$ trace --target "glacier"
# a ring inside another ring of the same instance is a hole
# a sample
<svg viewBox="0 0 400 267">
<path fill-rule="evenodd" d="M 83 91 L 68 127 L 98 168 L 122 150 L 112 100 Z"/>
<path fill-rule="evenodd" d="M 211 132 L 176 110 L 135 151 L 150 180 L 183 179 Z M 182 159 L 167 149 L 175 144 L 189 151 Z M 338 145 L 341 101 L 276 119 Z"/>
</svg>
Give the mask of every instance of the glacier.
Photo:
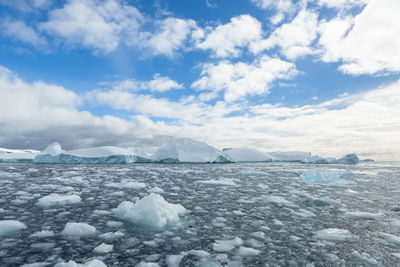
<svg viewBox="0 0 400 267">
<path fill-rule="evenodd" d="M 241 147 L 237 148 L 225 148 L 223 149 L 223 153 L 227 155 L 231 158 L 237 162 L 265 162 L 272 161 L 272 157 L 271 157 L 264 152 L 256 149 L 244 147 Z"/>
</svg>

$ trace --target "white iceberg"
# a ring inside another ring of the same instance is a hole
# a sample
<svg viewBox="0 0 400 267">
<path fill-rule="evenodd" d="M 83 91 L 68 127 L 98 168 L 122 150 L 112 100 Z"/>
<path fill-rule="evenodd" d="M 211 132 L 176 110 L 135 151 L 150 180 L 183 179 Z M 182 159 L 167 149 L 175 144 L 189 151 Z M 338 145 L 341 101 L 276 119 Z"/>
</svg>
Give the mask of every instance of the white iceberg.
<svg viewBox="0 0 400 267">
<path fill-rule="evenodd" d="M 74 204 L 81 202 L 81 198 L 77 195 L 61 195 L 53 193 L 53 194 L 48 195 L 43 197 L 38 200 L 37 205 L 44 208 L 59 206 L 63 206 L 67 205 Z"/>
<path fill-rule="evenodd" d="M 4 162 L 5 163 L 31 163 L 36 155 L 40 152 L 39 151 L 26 149 L 12 149 L 0 148 L 0 163 Z"/>
<path fill-rule="evenodd" d="M 12 235 L 18 233 L 19 231 L 27 228 L 26 225 L 18 221 L 14 220 L 1 220 L 0 223 L 0 237 Z"/>
<path fill-rule="evenodd" d="M 111 146 L 107 146 L 90 148 L 65 151 L 62 149 L 59 143 L 53 143 L 35 157 L 33 161 L 35 163 L 59 163 L 92 164 L 103 164 L 110 163 L 119 164 L 141 162 L 150 162 L 151 160 L 144 157 L 145 153 L 138 149 L 132 148 L 124 148 Z"/>
<path fill-rule="evenodd" d="M 153 157 L 155 162 L 175 163 L 179 162 L 204 163 L 220 163 L 233 162 L 235 161 L 221 151 L 203 142 L 196 141 L 189 138 L 178 138 L 171 141 L 158 149 Z"/>
<path fill-rule="evenodd" d="M 132 223 L 150 227 L 158 229 L 162 228 L 168 225 L 172 225 L 177 223 L 180 219 L 180 215 L 184 214 L 186 210 L 182 205 L 178 204 L 173 204 L 169 203 L 161 196 L 152 192 L 151 194 L 146 196 L 139 200 L 134 204 L 132 202 L 126 201 L 122 202 L 115 211 L 115 216 L 121 220 L 128 221 Z"/>
<path fill-rule="evenodd" d="M 306 158 L 301 161 L 302 163 L 315 164 L 357 164 L 360 162 L 358 157 L 356 154 L 352 153 L 353 154 L 348 154 L 343 157 L 339 159 L 338 159 L 331 157 L 325 158 L 318 156 L 313 156 L 309 158 Z"/>
<path fill-rule="evenodd" d="M 94 235 L 96 232 L 96 228 L 86 223 L 80 223 L 72 222 L 68 222 L 65 227 L 61 233 L 61 234 L 65 236 L 76 237 L 81 237 Z"/>
<path fill-rule="evenodd" d="M 268 152 L 266 153 L 268 157 L 272 159 L 272 161 L 281 162 L 301 162 L 311 158 L 311 153 L 309 152 L 289 151 L 285 152 Z"/>
<path fill-rule="evenodd" d="M 227 155 L 232 159 L 238 162 L 265 162 L 272 161 L 272 158 L 264 152 L 256 149 L 244 147 L 240 147 L 238 148 L 225 148 L 223 149 L 223 153 Z"/>
</svg>

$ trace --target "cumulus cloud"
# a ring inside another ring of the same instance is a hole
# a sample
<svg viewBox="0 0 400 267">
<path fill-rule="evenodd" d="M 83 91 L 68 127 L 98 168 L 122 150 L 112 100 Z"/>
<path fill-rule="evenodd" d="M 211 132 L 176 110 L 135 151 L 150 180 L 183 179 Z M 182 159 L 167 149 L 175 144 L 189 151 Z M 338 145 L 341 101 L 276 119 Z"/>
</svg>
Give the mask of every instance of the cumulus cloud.
<svg viewBox="0 0 400 267">
<path fill-rule="evenodd" d="M 119 81 L 109 82 L 104 82 L 100 83 L 102 86 L 111 87 L 115 90 L 121 90 L 142 91 L 165 92 L 174 89 L 183 89 L 183 85 L 165 76 L 161 76 L 161 75 L 157 73 L 153 75 L 153 79 L 148 81 L 140 81 L 132 79 Z"/>
<path fill-rule="evenodd" d="M 376 74 L 400 71 L 400 39 L 396 37 L 400 31 L 400 22 L 397 17 L 400 12 L 400 2 L 388 0 L 371 0 L 359 15 L 353 17 L 349 16 L 345 17 L 337 17 L 328 21 L 325 20 L 321 22 L 321 36 L 319 43 L 322 49 L 322 59 L 327 62 L 331 62 L 340 61 L 344 63 L 338 68 L 345 73 L 356 75 L 365 74 Z"/>
<path fill-rule="evenodd" d="M 23 42 L 28 43 L 34 46 L 41 47 L 46 46 L 47 42 L 45 38 L 39 35 L 35 29 L 27 25 L 24 21 L 20 20 L 15 20 L 10 18 L 6 18 L 0 25 L 1 32 L 6 36 L 10 37 Z"/>
<path fill-rule="evenodd" d="M 197 41 L 196 47 L 203 50 L 211 50 L 214 57 L 238 57 L 241 53 L 240 48 L 246 47 L 250 42 L 260 39 L 262 32 L 261 22 L 249 15 L 240 15 L 242 16 L 233 17 L 229 23 L 217 26 L 216 28 L 208 27 L 202 33 L 198 33 L 199 37 Z"/>
<path fill-rule="evenodd" d="M 318 14 L 314 12 L 305 9 L 300 11 L 292 21 L 281 26 L 275 29 L 271 35 L 267 39 L 261 40 L 251 43 L 251 52 L 257 53 L 279 46 L 282 52 L 288 59 L 295 59 L 301 56 L 314 53 L 313 49 L 311 45 L 317 36 L 318 30 Z"/>
<path fill-rule="evenodd" d="M 262 56 L 251 64 L 247 64 L 242 62 L 235 63 L 231 63 L 227 61 L 223 61 L 216 64 L 207 63 L 202 65 L 201 78 L 192 83 L 191 87 L 198 90 L 218 91 L 225 91 L 225 101 L 234 101 L 248 95 L 263 94 L 267 94 L 274 81 L 278 79 L 290 79 L 298 73 L 293 63 L 288 62 L 275 58 L 271 58 L 267 56 Z"/>
</svg>

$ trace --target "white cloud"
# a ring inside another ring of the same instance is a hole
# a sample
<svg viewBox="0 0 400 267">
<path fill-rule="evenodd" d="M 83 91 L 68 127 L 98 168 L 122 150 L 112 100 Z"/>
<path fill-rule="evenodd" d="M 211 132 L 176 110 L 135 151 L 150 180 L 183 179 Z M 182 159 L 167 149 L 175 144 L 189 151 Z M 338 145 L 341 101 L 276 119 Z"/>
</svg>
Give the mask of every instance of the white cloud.
<svg viewBox="0 0 400 267">
<path fill-rule="evenodd" d="M 368 0 L 319 0 L 319 4 L 322 5 L 326 6 L 330 8 L 341 8 L 339 9 L 349 8 L 362 5 L 368 2 Z"/>
<path fill-rule="evenodd" d="M 41 47 L 46 45 L 47 43 L 46 39 L 38 34 L 33 28 L 26 25 L 24 21 L 19 20 L 5 19 L 1 24 L 0 26 L 2 33 L 6 36 L 19 40 L 23 42 L 28 43 L 34 46 Z"/>
<path fill-rule="evenodd" d="M 176 51 L 185 47 L 185 43 L 193 30 L 197 28 L 195 20 L 190 20 L 179 19 L 170 17 L 163 20 L 157 21 L 155 22 L 155 26 L 158 30 L 153 33 L 148 35 L 148 38 L 142 41 L 139 45 L 143 48 L 148 49 L 152 55 L 165 55 L 169 57 L 173 57 L 176 53 Z"/>
<path fill-rule="evenodd" d="M 77 0 L 69 0 L 62 8 L 49 11 L 49 20 L 39 24 L 39 28 L 43 31 L 51 35 L 62 38 L 67 44 L 74 45 L 82 45 L 85 47 L 108 53 L 112 51 L 119 45 L 121 37 L 126 35 L 129 38 L 137 38 L 140 25 L 145 19 L 143 16 L 135 7 L 123 4 L 117 0 L 108 0 L 104 1 L 86 0 L 81 1 Z"/>
<path fill-rule="evenodd" d="M 142 91 L 165 92 L 174 89 L 183 89 L 183 85 L 165 76 L 161 76 L 161 75 L 157 73 L 153 75 L 153 79 L 148 81 L 140 81 L 132 79 L 112 82 L 104 82 L 99 84 L 106 86 L 111 86 L 115 90 L 123 90 Z"/>
<path fill-rule="evenodd" d="M 277 24 L 281 22 L 285 17 L 287 15 L 291 15 L 295 13 L 299 7 L 304 6 L 306 1 L 298 1 L 296 4 L 291 1 L 293 0 L 251 0 L 256 6 L 262 9 L 275 10 L 276 14 L 270 18 L 272 24 Z"/>
<path fill-rule="evenodd" d="M 233 17 L 229 23 L 212 28 L 210 27 L 206 28 L 202 34 L 197 33 L 199 39 L 197 42 L 196 47 L 200 49 L 213 51 L 213 57 L 238 57 L 241 53 L 240 48 L 246 47 L 251 42 L 260 39 L 262 34 L 262 30 L 261 23 L 256 19 L 249 15 L 242 15 L 237 17 Z"/>
<path fill-rule="evenodd" d="M 296 75 L 297 71 L 293 63 L 283 61 L 279 59 L 262 56 L 251 64 L 247 64 L 242 62 L 234 63 L 230 63 L 227 61 L 223 61 L 216 64 L 202 64 L 202 77 L 193 83 L 191 87 L 199 90 L 220 91 L 225 90 L 225 101 L 233 101 L 241 98 L 247 95 L 263 94 L 267 94 L 273 82 L 278 79 L 288 79 Z"/>
<path fill-rule="evenodd" d="M 327 62 L 341 61 L 344 63 L 338 68 L 343 72 L 354 75 L 367 74 L 378 74 L 388 72 L 400 72 L 400 39 L 396 37 L 400 31 L 400 23 L 398 16 L 400 13 L 400 2 L 389 0 L 371 0 L 360 14 L 354 17 L 335 18 L 329 21 L 323 21 L 321 24 L 321 37 L 319 43 L 323 51 L 322 59 Z"/>
<path fill-rule="evenodd" d="M 289 59 L 295 59 L 301 56 L 314 53 L 311 44 L 317 36 L 318 28 L 318 15 L 314 12 L 307 10 L 301 10 L 291 22 L 284 24 L 278 28 L 266 39 L 251 43 L 251 52 L 258 53 L 262 51 L 271 49 L 277 46 L 281 48 L 282 53 Z"/>
</svg>

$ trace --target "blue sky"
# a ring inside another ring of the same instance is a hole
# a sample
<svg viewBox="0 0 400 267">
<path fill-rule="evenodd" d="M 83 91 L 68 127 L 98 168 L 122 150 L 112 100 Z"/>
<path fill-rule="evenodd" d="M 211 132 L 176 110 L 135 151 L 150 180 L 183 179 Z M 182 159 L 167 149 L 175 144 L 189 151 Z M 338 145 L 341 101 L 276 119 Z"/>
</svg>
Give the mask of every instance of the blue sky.
<svg viewBox="0 0 400 267">
<path fill-rule="evenodd" d="M 0 1 L 0 127 L 0 146 L 6 147 L 43 149 L 50 142 L 59 141 L 66 149 L 100 145 L 138 146 L 151 151 L 173 137 L 191 137 L 221 148 L 228 146 L 250 146 L 266 151 L 281 150 L 301 150 L 329 156 L 336 156 L 350 152 L 356 152 L 365 157 L 399 158 L 400 148 L 393 145 L 400 131 L 399 111 L 400 43 L 399 2 L 394 0 L 304 0 L 182 1 L 69 0 L 65 1 L 33 0 Z"/>
</svg>

